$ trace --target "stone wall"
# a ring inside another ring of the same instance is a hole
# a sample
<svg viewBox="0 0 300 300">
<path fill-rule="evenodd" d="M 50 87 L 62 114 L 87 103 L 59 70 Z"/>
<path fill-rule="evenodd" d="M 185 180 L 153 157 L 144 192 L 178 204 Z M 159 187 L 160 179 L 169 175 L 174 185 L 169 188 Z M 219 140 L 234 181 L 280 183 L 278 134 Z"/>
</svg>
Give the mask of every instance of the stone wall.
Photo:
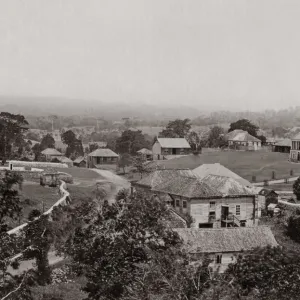
<svg viewBox="0 0 300 300">
<path fill-rule="evenodd" d="M 16 171 L 14 170 L 10 172 L 13 172 L 22 176 L 24 180 L 24 181 L 28 181 L 35 182 L 39 183 L 40 181 L 41 172 L 35 171 L 28 171 L 24 170 L 22 171 L 20 170 Z M 5 174 L 6 170 L 0 170 L 0 174 L 1 178 Z"/>
</svg>

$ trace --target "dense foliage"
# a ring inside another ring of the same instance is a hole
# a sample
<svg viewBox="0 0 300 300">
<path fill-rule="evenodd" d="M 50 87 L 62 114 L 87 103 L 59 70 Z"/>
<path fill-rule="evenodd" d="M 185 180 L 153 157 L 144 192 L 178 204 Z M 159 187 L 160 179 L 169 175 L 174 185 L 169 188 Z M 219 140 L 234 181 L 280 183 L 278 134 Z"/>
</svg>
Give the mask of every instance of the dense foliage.
<svg viewBox="0 0 300 300">
<path fill-rule="evenodd" d="M 124 154 L 126 153 L 132 155 L 136 155 L 137 151 L 143 148 L 150 148 L 151 145 L 147 139 L 146 141 L 145 135 L 139 130 L 135 131 L 131 130 L 126 130 L 122 133 L 121 137 L 117 138 L 116 142 L 115 149 L 117 153 Z"/>
<path fill-rule="evenodd" d="M 296 196 L 298 201 L 299 199 L 300 201 L 300 177 L 294 182 L 293 187 L 293 192 Z"/>
<path fill-rule="evenodd" d="M 255 137 L 257 136 L 257 132 L 259 129 L 259 127 L 251 123 L 249 120 L 245 119 L 242 119 L 230 124 L 230 127 L 228 131 L 229 132 L 233 131 L 238 129 L 241 130 L 247 131 L 249 134 Z"/>
<path fill-rule="evenodd" d="M 191 128 L 190 120 L 189 119 L 179 120 L 181 119 L 177 119 L 173 121 L 171 121 L 169 122 L 165 129 L 161 132 L 159 134 L 160 137 L 171 138 L 182 138 L 186 137 Z"/>
<path fill-rule="evenodd" d="M 73 131 L 69 130 L 68 130 L 61 135 L 62 141 L 67 145 L 66 154 L 67 157 L 75 159 L 76 158 L 80 156 L 83 156 L 84 152 L 83 148 L 82 141 L 76 138 L 76 136 Z"/>
</svg>

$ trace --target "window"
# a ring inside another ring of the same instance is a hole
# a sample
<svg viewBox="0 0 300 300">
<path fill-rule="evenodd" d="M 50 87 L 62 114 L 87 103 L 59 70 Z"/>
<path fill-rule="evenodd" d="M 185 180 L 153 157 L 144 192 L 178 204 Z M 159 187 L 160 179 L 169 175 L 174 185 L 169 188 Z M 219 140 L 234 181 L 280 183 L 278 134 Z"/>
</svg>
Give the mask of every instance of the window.
<svg viewBox="0 0 300 300">
<path fill-rule="evenodd" d="M 236 205 L 236 215 L 238 215 L 239 217 L 240 213 L 240 205 Z"/>
<path fill-rule="evenodd" d="M 217 264 L 221 264 L 222 262 L 222 255 L 221 254 L 217 254 L 216 257 L 216 262 Z"/>
<path fill-rule="evenodd" d="M 183 207 L 183 208 L 187 208 L 187 201 L 185 200 L 184 199 L 182 203 Z"/>
<path fill-rule="evenodd" d="M 180 201 L 178 200 L 176 200 L 176 207 L 180 207 Z"/>
<path fill-rule="evenodd" d="M 210 201 L 210 209 L 215 209 L 215 201 Z"/>
<path fill-rule="evenodd" d="M 211 222 L 215 221 L 216 216 L 216 212 L 214 211 L 210 211 L 209 214 L 209 221 Z"/>
</svg>

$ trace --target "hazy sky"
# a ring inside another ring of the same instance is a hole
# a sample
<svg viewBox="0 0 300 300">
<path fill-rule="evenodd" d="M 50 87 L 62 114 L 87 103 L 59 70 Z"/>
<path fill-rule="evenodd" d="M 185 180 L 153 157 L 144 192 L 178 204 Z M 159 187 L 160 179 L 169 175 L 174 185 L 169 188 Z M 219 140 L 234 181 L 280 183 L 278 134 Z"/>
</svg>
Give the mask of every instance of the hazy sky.
<svg viewBox="0 0 300 300">
<path fill-rule="evenodd" d="M 174 102 L 203 107 L 249 109 L 272 108 L 276 109 L 300 104 L 300 0 L 281 0 L 126 0 L 0 0 L 0 95 L 55 96 L 72 98 L 93 99 L 100 101 L 136 101 L 152 103 L 165 103 Z"/>
</svg>

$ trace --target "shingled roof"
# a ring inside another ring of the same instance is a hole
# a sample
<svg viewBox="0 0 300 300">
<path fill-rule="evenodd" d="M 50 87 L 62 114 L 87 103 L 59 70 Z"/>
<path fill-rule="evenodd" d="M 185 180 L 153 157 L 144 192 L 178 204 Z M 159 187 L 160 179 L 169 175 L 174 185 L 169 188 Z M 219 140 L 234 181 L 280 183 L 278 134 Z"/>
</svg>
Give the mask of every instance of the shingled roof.
<svg viewBox="0 0 300 300">
<path fill-rule="evenodd" d="M 246 227 L 214 229 L 181 228 L 174 229 L 183 240 L 187 248 L 190 253 L 211 253 L 234 252 L 249 251 L 259 247 L 263 247 L 270 246 L 274 247 L 279 246 L 270 228 L 266 226 L 257 226 L 255 227 Z"/>
<path fill-rule="evenodd" d="M 214 175 L 207 175 L 206 177 L 200 178 L 188 176 L 177 176 L 171 180 L 167 180 L 160 184 L 153 187 L 152 190 L 158 192 L 179 196 L 192 199 L 195 198 L 200 199 L 229 197 L 246 196 L 244 197 L 256 195 L 253 189 L 248 188 L 235 180 L 235 179 L 222 176 Z"/>
<path fill-rule="evenodd" d="M 248 181 L 230 170 L 219 163 L 215 163 L 213 164 L 204 164 L 194 169 L 193 172 L 198 177 L 202 178 L 208 175 L 217 175 L 232 178 L 234 179 L 241 184 L 247 186 L 252 186 L 252 184 Z"/>
<path fill-rule="evenodd" d="M 48 148 L 46 149 L 41 152 L 43 155 L 58 156 L 62 156 L 62 153 L 57 150 L 53 148 Z"/>
<path fill-rule="evenodd" d="M 137 153 L 149 155 L 152 155 L 152 151 L 148 149 L 144 148 L 138 151 L 137 152 Z"/>
<path fill-rule="evenodd" d="M 184 176 L 182 175 L 189 176 L 194 176 L 191 170 L 175 170 L 171 169 L 169 170 L 163 169 L 165 170 L 156 170 L 152 172 L 147 176 L 143 178 L 139 181 L 133 184 L 137 185 L 152 188 L 163 183 L 168 182 L 173 179 L 177 178 L 179 176 Z"/>
<path fill-rule="evenodd" d="M 164 148 L 191 148 L 189 144 L 185 138 L 157 138 L 157 140 L 163 149 Z"/>
<path fill-rule="evenodd" d="M 94 151 L 88 154 L 88 156 L 97 157 L 120 157 L 116 153 L 109 149 L 108 149 L 100 148 L 102 149 L 97 149 Z"/>
<path fill-rule="evenodd" d="M 290 147 L 292 146 L 292 142 L 291 139 L 285 139 L 278 141 L 273 145 L 276 146 Z"/>
<path fill-rule="evenodd" d="M 259 139 L 251 135 L 246 131 L 240 130 L 235 130 L 231 132 L 229 132 L 226 136 L 227 140 L 233 141 L 246 142 L 261 142 Z"/>
</svg>

